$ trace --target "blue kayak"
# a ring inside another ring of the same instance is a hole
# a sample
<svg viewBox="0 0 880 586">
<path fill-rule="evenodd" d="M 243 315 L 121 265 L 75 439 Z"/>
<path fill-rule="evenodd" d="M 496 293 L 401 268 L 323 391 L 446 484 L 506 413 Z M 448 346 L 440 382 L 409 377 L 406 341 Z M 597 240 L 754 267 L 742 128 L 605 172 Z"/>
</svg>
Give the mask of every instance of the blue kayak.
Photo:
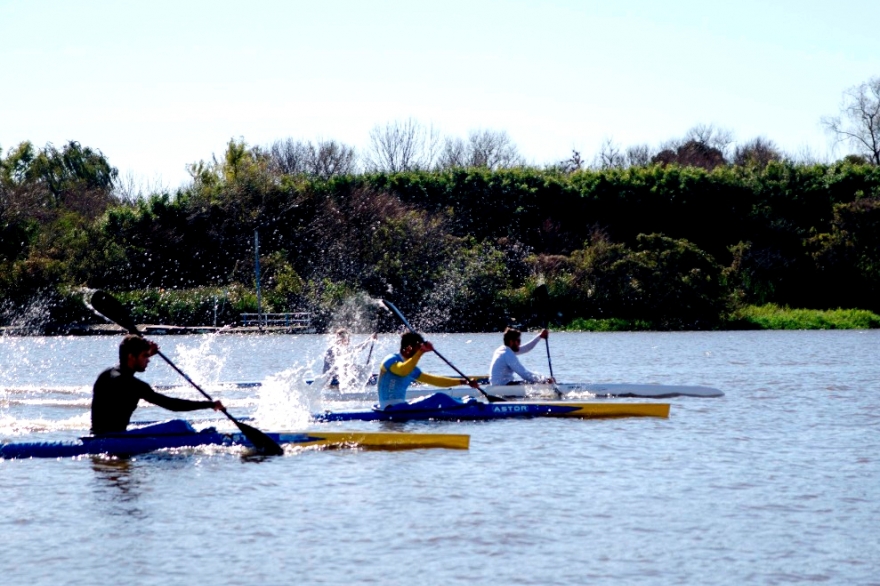
<svg viewBox="0 0 880 586">
<path fill-rule="evenodd" d="M 312 416 L 317 421 L 390 421 L 399 422 L 419 420 L 481 420 L 538 417 L 609 418 L 642 416 L 667 418 L 669 414 L 670 405 L 665 403 L 597 402 L 577 402 L 555 401 L 523 402 L 525 401 L 485 403 L 471 398 L 460 400 L 440 392 L 405 403 L 388 406 L 384 409 L 377 408 L 347 412 L 334 412 L 328 411 Z"/>
<path fill-rule="evenodd" d="M 213 427 L 197 432 L 187 421 L 173 420 L 117 434 L 84 437 L 68 442 L 40 442 L 0 444 L 0 459 L 41 458 L 60 458 L 104 454 L 119 456 L 137 455 L 164 449 L 184 448 L 204 446 L 233 446 L 254 447 L 242 433 L 218 433 Z M 304 432 L 282 432 L 265 434 L 281 445 L 378 448 L 385 449 L 441 448 L 468 449 L 470 436 L 462 434 L 340 431 L 333 432 L 308 431 Z"/>
</svg>

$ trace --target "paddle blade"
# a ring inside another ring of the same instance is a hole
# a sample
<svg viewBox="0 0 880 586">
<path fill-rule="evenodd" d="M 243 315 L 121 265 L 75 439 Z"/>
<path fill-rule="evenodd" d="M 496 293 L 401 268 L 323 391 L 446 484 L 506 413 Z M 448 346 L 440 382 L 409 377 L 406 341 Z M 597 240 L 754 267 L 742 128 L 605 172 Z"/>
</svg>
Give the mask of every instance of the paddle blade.
<svg viewBox="0 0 880 586">
<path fill-rule="evenodd" d="M 536 301 L 541 304 L 546 304 L 549 299 L 549 294 L 546 285 L 542 284 L 535 289 L 533 294 Z"/>
<path fill-rule="evenodd" d="M 397 316 L 400 321 L 404 324 L 404 326 L 412 332 L 415 333 L 416 331 L 400 311 L 394 304 L 387 300 L 382 299 L 382 303 L 393 313 Z"/>
<path fill-rule="evenodd" d="M 263 432 L 234 418 L 230 417 L 245 436 L 261 454 L 277 456 L 285 454 L 283 448 L 273 439 Z"/>
<path fill-rule="evenodd" d="M 534 289 L 533 296 L 535 302 L 537 311 L 541 317 L 542 327 L 546 328 L 548 324 L 548 318 L 547 314 L 548 312 L 549 296 L 547 288 L 545 284 L 543 284 Z"/>
<path fill-rule="evenodd" d="M 134 334 L 140 334 L 136 326 L 128 309 L 119 302 L 116 298 L 102 290 L 97 290 L 92 294 L 89 304 L 94 311 L 99 314 Z"/>
</svg>

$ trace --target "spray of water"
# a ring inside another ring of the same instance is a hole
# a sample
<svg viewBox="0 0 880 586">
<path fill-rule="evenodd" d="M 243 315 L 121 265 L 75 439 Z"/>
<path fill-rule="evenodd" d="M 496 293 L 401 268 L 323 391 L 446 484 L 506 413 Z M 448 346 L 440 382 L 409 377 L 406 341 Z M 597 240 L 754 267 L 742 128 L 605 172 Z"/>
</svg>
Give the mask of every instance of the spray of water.
<svg viewBox="0 0 880 586">
<path fill-rule="evenodd" d="M 199 337 L 199 344 L 194 347 L 188 347 L 182 343 L 175 345 L 176 364 L 195 381 L 209 385 L 218 383 L 227 358 L 228 350 L 216 348 L 217 336 L 211 335 Z"/>
<path fill-rule="evenodd" d="M 18 307 L 10 303 L 4 303 L 0 308 L 0 321 L 7 322 L 10 329 L 16 333 L 30 335 L 38 334 L 49 320 L 51 303 L 44 295 L 38 294 L 26 305 Z"/>
<path fill-rule="evenodd" d="M 320 386 L 306 382 L 311 369 L 310 365 L 302 367 L 294 367 L 268 377 L 260 383 L 255 418 L 260 425 L 268 429 L 291 430 L 303 429 L 308 425 L 311 413 L 321 411 L 322 407 Z"/>
</svg>

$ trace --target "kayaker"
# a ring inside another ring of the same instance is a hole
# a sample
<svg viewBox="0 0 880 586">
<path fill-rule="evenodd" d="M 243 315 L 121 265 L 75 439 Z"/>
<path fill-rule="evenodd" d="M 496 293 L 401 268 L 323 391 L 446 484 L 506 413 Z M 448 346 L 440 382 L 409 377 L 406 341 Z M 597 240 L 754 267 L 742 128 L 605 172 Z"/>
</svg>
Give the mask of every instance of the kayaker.
<svg viewBox="0 0 880 586">
<path fill-rule="evenodd" d="M 521 344 L 521 331 L 514 328 L 507 328 L 503 335 L 503 345 L 496 349 L 493 355 L 490 367 L 490 385 L 505 385 L 529 383 L 543 383 L 552 384 L 556 382 L 551 378 L 545 378 L 541 375 L 525 368 L 518 359 L 517 355 L 526 353 L 533 349 L 541 339 L 547 339 L 550 332 L 546 329 L 542 330 L 539 335 L 525 344 Z M 523 380 L 516 380 L 514 374 L 519 375 Z"/>
<path fill-rule="evenodd" d="M 350 333 L 345 329 L 340 329 L 336 331 L 336 337 L 334 342 L 327 350 L 324 356 L 324 360 L 322 373 L 338 377 L 341 371 L 346 365 L 347 361 L 346 359 L 363 349 L 370 343 L 375 341 L 378 336 L 374 333 L 370 337 L 360 344 L 352 348 L 349 348 L 350 340 Z"/>
<path fill-rule="evenodd" d="M 390 355 L 383 360 L 379 371 L 378 384 L 379 406 L 384 409 L 389 406 L 406 402 L 406 392 L 412 382 L 416 380 L 420 382 L 443 388 L 464 385 L 476 388 L 478 383 L 462 378 L 454 378 L 430 374 L 421 371 L 417 366 L 419 360 L 426 353 L 434 350 L 432 343 L 425 341 L 420 334 L 409 332 L 401 335 L 400 353 Z"/>
<path fill-rule="evenodd" d="M 224 408 L 220 401 L 195 401 L 170 397 L 154 391 L 149 384 L 135 377 L 135 372 L 144 372 L 149 364 L 150 358 L 159 351 L 158 345 L 137 335 L 126 335 L 119 346 L 119 365 L 107 369 L 101 373 L 94 384 L 91 411 L 91 430 L 94 435 L 125 432 L 140 399 L 144 400 L 172 411 L 189 411 L 212 408 L 216 411 Z"/>
</svg>

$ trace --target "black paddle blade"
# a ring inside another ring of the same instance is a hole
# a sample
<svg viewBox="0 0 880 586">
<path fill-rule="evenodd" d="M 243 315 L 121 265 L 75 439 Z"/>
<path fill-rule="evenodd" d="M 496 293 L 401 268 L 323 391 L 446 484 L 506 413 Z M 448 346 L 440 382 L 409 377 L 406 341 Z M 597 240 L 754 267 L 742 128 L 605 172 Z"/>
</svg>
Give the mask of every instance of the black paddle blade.
<svg viewBox="0 0 880 586">
<path fill-rule="evenodd" d="M 283 455 L 285 450 L 274 440 L 263 432 L 251 426 L 230 417 L 245 436 L 261 454 L 276 456 Z"/>
<path fill-rule="evenodd" d="M 97 290 L 92 295 L 89 304 L 94 311 L 127 330 L 133 334 L 140 334 L 136 326 L 128 309 L 119 302 L 116 298 L 102 290 Z"/>
<path fill-rule="evenodd" d="M 542 284 L 535 289 L 533 294 L 535 299 L 538 303 L 545 304 L 549 298 L 549 294 L 547 289 L 546 284 Z"/>
<path fill-rule="evenodd" d="M 388 300 L 382 299 L 382 303 L 391 311 L 393 312 L 404 325 L 408 329 L 412 332 L 416 334 L 416 331 L 396 306 Z"/>
<path fill-rule="evenodd" d="M 549 296 L 547 288 L 545 284 L 543 284 L 534 289 L 533 296 L 535 302 L 537 311 L 541 318 L 542 327 L 546 328 L 548 324 L 548 312 Z"/>
</svg>

